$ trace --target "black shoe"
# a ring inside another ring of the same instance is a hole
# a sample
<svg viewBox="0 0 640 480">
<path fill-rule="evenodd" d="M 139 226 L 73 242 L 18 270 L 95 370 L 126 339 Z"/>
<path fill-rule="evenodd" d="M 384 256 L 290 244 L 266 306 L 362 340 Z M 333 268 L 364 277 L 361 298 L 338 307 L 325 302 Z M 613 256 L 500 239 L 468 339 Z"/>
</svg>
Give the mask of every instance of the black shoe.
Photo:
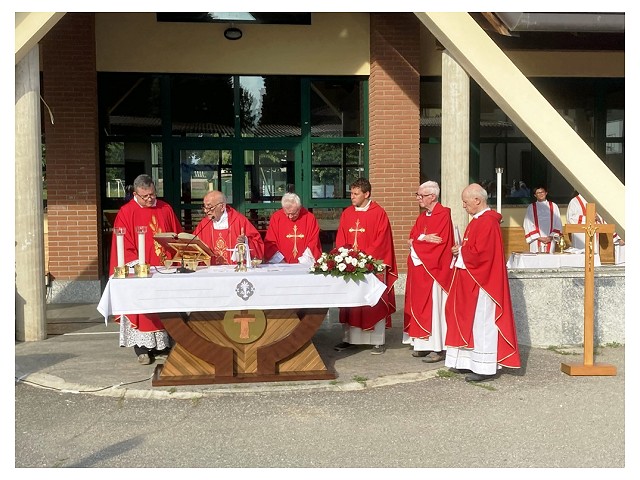
<svg viewBox="0 0 640 480">
<path fill-rule="evenodd" d="M 385 353 L 386 349 L 385 345 L 376 345 L 371 349 L 370 353 L 374 355 L 379 355 Z"/>
<path fill-rule="evenodd" d="M 335 352 L 336 351 L 341 351 L 345 350 L 349 348 L 355 347 L 356 346 L 347 342 L 342 342 L 338 344 L 334 347 Z"/>
<path fill-rule="evenodd" d="M 445 360 L 446 354 L 443 352 L 433 352 L 421 361 L 425 363 L 436 363 Z"/>
<path fill-rule="evenodd" d="M 449 370 L 451 373 L 460 374 L 466 373 L 471 371 L 467 369 L 459 369 L 451 367 L 450 366 Z"/>
<path fill-rule="evenodd" d="M 465 381 L 470 382 L 480 382 L 492 380 L 495 376 L 495 374 L 486 375 L 484 374 L 479 374 L 472 372 L 465 376 Z"/>
<path fill-rule="evenodd" d="M 415 357 L 425 357 L 431 353 L 431 351 L 413 351 L 412 356 Z"/>
</svg>

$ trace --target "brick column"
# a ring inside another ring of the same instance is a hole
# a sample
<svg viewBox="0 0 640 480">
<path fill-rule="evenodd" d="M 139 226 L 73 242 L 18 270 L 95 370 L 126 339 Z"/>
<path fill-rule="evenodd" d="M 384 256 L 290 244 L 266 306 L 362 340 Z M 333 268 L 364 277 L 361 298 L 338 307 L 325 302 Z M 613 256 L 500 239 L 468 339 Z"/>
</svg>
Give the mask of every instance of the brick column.
<svg viewBox="0 0 640 480">
<path fill-rule="evenodd" d="M 406 273 L 406 261 L 408 254 L 407 237 L 420 210 L 413 195 L 420 183 L 420 128 L 419 124 L 420 106 L 420 78 L 419 71 L 420 49 L 420 23 L 413 13 L 370 13 L 370 39 L 371 67 L 369 85 L 369 143 L 369 177 L 372 184 L 372 197 L 382 205 L 389 215 L 393 230 L 396 258 L 400 272 Z M 404 291 L 403 281 L 396 290 Z"/>
<path fill-rule="evenodd" d="M 44 139 L 47 177 L 48 243 L 48 269 L 53 278 L 51 303 L 72 303 L 98 301 L 100 296 L 99 268 L 100 242 L 100 205 L 97 115 L 97 87 L 94 13 L 69 13 L 46 35 L 42 42 L 43 97 L 53 113 L 54 125 L 47 111 L 44 116 L 45 135 Z"/>
</svg>

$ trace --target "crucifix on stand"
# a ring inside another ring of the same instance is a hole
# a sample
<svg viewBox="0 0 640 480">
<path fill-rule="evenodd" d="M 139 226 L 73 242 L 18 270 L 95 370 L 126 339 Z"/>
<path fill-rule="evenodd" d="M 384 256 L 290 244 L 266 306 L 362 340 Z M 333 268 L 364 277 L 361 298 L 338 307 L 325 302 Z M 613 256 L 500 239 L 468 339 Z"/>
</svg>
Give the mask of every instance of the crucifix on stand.
<svg viewBox="0 0 640 480">
<path fill-rule="evenodd" d="M 586 203 L 586 224 L 564 225 L 564 233 L 585 233 L 585 267 L 584 290 L 584 359 L 583 364 L 571 363 L 561 363 L 561 371 L 571 376 L 615 376 L 617 373 L 615 365 L 603 364 L 593 364 L 594 350 L 593 344 L 594 338 L 594 253 L 595 234 L 603 233 L 614 233 L 614 224 L 596 224 L 595 203 Z"/>
</svg>

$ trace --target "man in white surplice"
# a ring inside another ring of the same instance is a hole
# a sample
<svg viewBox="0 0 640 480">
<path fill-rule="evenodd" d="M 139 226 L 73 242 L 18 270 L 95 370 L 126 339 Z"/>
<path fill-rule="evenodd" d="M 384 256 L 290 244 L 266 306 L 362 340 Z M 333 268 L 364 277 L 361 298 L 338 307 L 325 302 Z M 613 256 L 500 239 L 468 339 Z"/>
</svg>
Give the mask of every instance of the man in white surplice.
<svg viewBox="0 0 640 480">
<path fill-rule="evenodd" d="M 562 223 L 559 210 L 558 205 L 551 201 L 547 200 L 547 189 L 543 186 L 537 186 L 534 191 L 535 201 L 528 206 L 523 225 L 525 233 L 525 240 L 529 244 L 531 252 L 538 253 L 554 253 L 556 241 L 556 237 L 562 234 Z"/>
</svg>

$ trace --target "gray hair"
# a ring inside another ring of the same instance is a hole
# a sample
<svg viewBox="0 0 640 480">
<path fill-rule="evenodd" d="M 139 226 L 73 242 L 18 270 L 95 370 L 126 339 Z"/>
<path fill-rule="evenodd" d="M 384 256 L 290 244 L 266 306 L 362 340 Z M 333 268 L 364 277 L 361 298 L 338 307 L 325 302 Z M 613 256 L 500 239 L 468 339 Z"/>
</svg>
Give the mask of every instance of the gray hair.
<svg viewBox="0 0 640 480">
<path fill-rule="evenodd" d="M 471 198 L 477 198 L 481 200 L 485 205 L 488 200 L 488 194 L 486 190 L 480 185 L 476 183 L 474 183 L 465 188 L 464 192 Z"/>
<path fill-rule="evenodd" d="M 282 207 L 289 206 L 301 207 L 301 200 L 300 198 L 297 194 L 289 192 L 284 194 L 281 200 Z"/>
<path fill-rule="evenodd" d="M 419 189 L 428 190 L 428 193 L 434 193 L 437 199 L 439 196 L 440 192 L 440 188 L 437 182 L 433 181 L 427 181 L 420 185 Z"/>
<path fill-rule="evenodd" d="M 134 179 L 133 186 L 135 192 L 140 188 L 148 189 L 152 187 L 155 188 L 155 185 L 153 180 L 149 175 L 145 174 L 141 174 Z"/>
</svg>

